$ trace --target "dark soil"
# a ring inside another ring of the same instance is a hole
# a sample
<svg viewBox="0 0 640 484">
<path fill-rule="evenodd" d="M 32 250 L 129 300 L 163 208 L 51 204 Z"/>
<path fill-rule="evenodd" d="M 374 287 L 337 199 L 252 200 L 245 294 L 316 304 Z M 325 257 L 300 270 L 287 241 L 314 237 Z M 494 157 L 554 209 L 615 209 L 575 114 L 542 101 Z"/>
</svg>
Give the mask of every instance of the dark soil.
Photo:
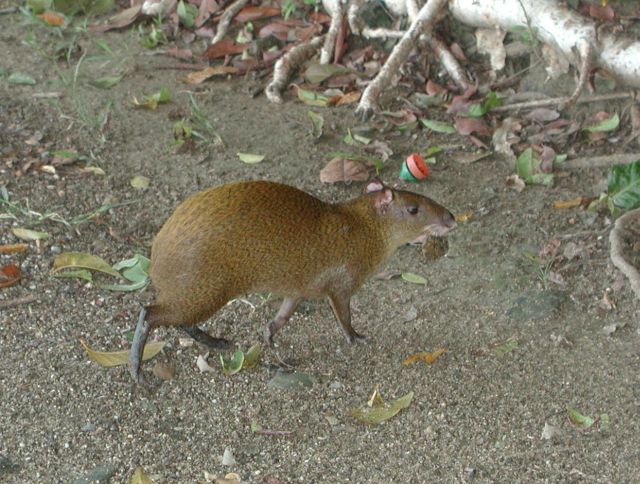
<svg viewBox="0 0 640 484">
<path fill-rule="evenodd" d="M 179 82 L 184 72 L 160 68 L 176 62 L 141 48 L 135 30 L 101 35 L 76 34 L 81 51 L 69 63 L 51 57 L 58 39 L 41 27 L 24 26 L 22 14 L 0 15 L 0 70 L 32 75 L 36 85 L 15 85 L 0 77 L 0 178 L 14 207 L 0 206 L 0 245 L 19 242 L 9 229 L 20 226 L 50 233 L 50 237 L 20 254 L 0 255 L 0 265 L 16 263 L 24 274 L 20 284 L 0 290 L 0 304 L 33 295 L 35 301 L 0 309 L 0 482 L 79 482 L 102 475 L 103 481 L 126 482 L 139 465 L 157 482 L 198 482 L 233 471 L 247 482 L 357 482 L 443 482 L 475 480 L 483 482 L 636 482 L 640 465 L 640 343 L 638 302 L 609 260 L 608 232 L 612 221 L 605 213 L 553 209 L 553 201 L 600 194 L 605 185 L 606 169 L 560 172 L 553 188 L 527 187 L 521 194 L 504 185 L 513 168 L 493 157 L 466 165 L 442 156 L 426 182 L 409 187 L 438 201 L 457 214 L 472 214 L 449 236 L 449 255 L 432 262 L 424 261 L 418 248 L 400 249 L 386 268 L 417 273 L 428 279 L 426 287 L 398 279 L 369 281 L 352 300 L 355 329 L 369 336 L 367 344 L 347 345 L 326 302 L 306 302 L 277 336 L 275 349 L 264 349 L 260 366 L 226 378 L 219 369 L 218 354 L 208 356 L 214 372 L 200 373 L 195 360 L 207 349 L 183 343 L 184 334 L 173 328 L 157 330 L 153 337 L 167 342 L 162 354 L 144 365 L 147 374 L 158 360 L 174 363 L 178 374 L 151 391 L 134 385 L 125 367 L 103 368 L 88 360 L 79 339 L 100 350 L 125 350 L 141 304 L 150 300 L 151 291 L 124 293 L 108 291 L 76 279 L 57 279 L 51 273 L 54 256 L 63 251 L 89 252 L 112 264 L 140 253 L 148 255 L 153 235 L 182 199 L 201 188 L 241 179 L 270 179 L 292 184 L 329 201 L 345 200 L 360 193 L 362 184 L 321 185 L 318 174 L 334 150 L 354 151 L 341 140 L 348 129 L 359 125 L 351 106 L 312 109 L 325 117 L 325 136 L 313 140 L 307 106 L 291 98 L 280 107 L 250 93 L 265 80 L 237 79 L 210 81 L 197 88 Z M 265 295 L 251 295 L 227 305 L 204 328 L 244 349 L 260 340 L 260 331 L 277 310 L 278 301 Z M 381 176 L 389 183 L 406 188 L 396 175 L 403 157 L 428 146 L 465 144 L 460 136 L 435 136 L 419 130 L 406 134 L 373 134 L 395 150 Z M 201 143 L 179 151 L 172 142 L 175 118 L 190 112 L 188 90 L 224 142 L 224 148 Z M 415 392 L 412 404 L 397 416 L 377 426 L 363 426 L 349 412 L 365 403 L 377 385 L 387 400 Z M 314 376 L 315 385 L 302 391 L 272 389 L 267 384 L 282 365 Z M 156 92 L 162 86 L 169 87 L 174 99 L 152 111 L 133 108 L 132 98 Z M 53 150 L 77 150 L 81 160 L 56 167 L 55 174 L 36 169 Z M 401 365 L 414 352 L 448 349 L 435 364 Z M 568 421 L 567 407 L 601 420 L 583 431 Z M 93 88 L 88 81 L 117 73 L 125 78 L 109 90 Z M 104 205 L 126 203 L 80 224 L 67 223 Z M 239 161 L 236 152 L 265 154 L 265 161 L 251 166 Z M 150 178 L 147 190 L 134 189 L 129 182 L 136 174 Z M 561 242 L 555 257 L 538 255 L 553 239 Z M 292 432 L 288 436 L 262 435 L 251 427 Z M 235 465 L 221 465 L 225 448 L 233 453 Z M 542 437 L 546 423 L 559 430 L 550 440 Z M 99 166 L 106 175 L 83 173 L 84 166 Z M 609 336 L 602 328 L 616 323 L 620 327 Z M 98 46 L 98 41 L 110 46 L 112 55 Z"/>
</svg>

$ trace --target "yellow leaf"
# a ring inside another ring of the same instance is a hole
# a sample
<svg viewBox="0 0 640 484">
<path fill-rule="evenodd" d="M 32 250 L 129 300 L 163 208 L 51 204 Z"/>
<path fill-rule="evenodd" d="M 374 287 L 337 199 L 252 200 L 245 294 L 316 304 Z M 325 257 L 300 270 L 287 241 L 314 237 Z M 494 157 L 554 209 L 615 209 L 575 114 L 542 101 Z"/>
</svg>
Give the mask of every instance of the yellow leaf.
<svg viewBox="0 0 640 484">
<path fill-rule="evenodd" d="M 428 364 L 433 364 L 441 355 L 447 351 L 447 350 L 443 348 L 439 348 L 433 352 L 419 352 L 409 356 L 403 360 L 402 365 L 409 365 L 414 363 L 417 361 L 423 361 Z"/>
<path fill-rule="evenodd" d="M 465 222 L 469 220 L 473 216 L 473 212 L 470 211 L 455 215 L 455 220 L 458 222 Z"/>
<path fill-rule="evenodd" d="M 130 351 L 128 350 L 109 352 L 96 351 L 89 347 L 87 343 L 80 338 L 80 342 L 90 359 L 103 367 L 109 367 L 120 366 L 128 363 L 128 359 Z M 160 352 L 164 346 L 166 342 L 153 342 L 144 346 L 142 361 L 152 358 Z"/>
<path fill-rule="evenodd" d="M 77 252 L 67 252 L 59 254 L 54 260 L 53 267 L 54 273 L 60 270 L 68 268 L 82 268 L 89 269 L 106 273 L 118 278 L 121 278 L 120 273 L 112 268 L 109 264 L 99 257 L 87 253 Z"/>
<path fill-rule="evenodd" d="M 353 417 L 366 424 L 371 425 L 380 423 L 396 415 L 401 410 L 409 406 L 414 395 L 414 392 L 409 392 L 407 395 L 377 407 L 369 407 L 367 406 L 354 410 L 350 413 Z"/>
<path fill-rule="evenodd" d="M 567 209 L 574 208 L 581 205 L 583 202 L 583 197 L 580 196 L 569 200 L 561 200 L 555 201 L 553 205 L 555 209 Z"/>
<path fill-rule="evenodd" d="M 142 467 L 135 468 L 135 470 L 130 480 L 129 479 L 129 484 L 153 484 L 153 481 L 147 476 Z"/>
<path fill-rule="evenodd" d="M 192 84 L 199 84 L 212 77 L 217 76 L 229 74 L 234 74 L 238 72 L 238 68 L 230 66 L 216 66 L 214 67 L 208 67 L 202 70 L 189 73 L 183 80 L 185 83 Z"/>
</svg>

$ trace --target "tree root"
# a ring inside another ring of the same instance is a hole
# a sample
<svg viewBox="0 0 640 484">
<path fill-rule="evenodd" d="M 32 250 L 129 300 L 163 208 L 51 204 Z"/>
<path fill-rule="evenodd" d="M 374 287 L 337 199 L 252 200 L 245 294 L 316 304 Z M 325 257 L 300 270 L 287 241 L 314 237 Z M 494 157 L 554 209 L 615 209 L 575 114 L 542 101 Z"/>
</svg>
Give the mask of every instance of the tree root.
<svg viewBox="0 0 640 484">
<path fill-rule="evenodd" d="M 630 264 L 624 259 L 623 252 L 622 232 L 627 228 L 630 223 L 636 220 L 640 220 L 640 209 L 635 209 L 628 212 L 617 219 L 614 227 L 610 233 L 610 257 L 612 262 L 627 278 L 633 291 L 638 299 L 640 299 L 640 274 L 636 268 Z"/>
<path fill-rule="evenodd" d="M 265 90 L 265 94 L 270 101 L 276 103 L 283 103 L 282 92 L 286 87 L 292 71 L 296 69 L 303 63 L 317 53 L 324 41 L 324 36 L 318 36 L 307 42 L 299 45 L 293 48 L 275 63 L 273 79 L 268 85 Z"/>
<path fill-rule="evenodd" d="M 226 34 L 229 28 L 230 24 L 232 20 L 243 7 L 247 4 L 249 0 L 236 0 L 226 9 L 224 13 L 221 17 L 219 22 L 215 36 L 211 39 L 211 44 L 214 44 L 220 41 Z"/>
</svg>

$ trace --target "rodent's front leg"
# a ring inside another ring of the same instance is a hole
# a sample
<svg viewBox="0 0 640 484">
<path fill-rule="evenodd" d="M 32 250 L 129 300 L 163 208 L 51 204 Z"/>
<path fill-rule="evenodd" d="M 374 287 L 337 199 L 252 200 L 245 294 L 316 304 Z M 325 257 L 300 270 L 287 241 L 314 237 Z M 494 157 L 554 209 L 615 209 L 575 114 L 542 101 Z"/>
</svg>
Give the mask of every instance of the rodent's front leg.
<svg viewBox="0 0 640 484">
<path fill-rule="evenodd" d="M 329 297 L 329 302 L 336 317 L 340 323 L 347 340 L 349 343 L 353 343 L 357 341 L 364 341 L 366 337 L 357 333 L 352 327 L 351 322 L 350 299 L 352 294 L 343 295 L 331 294 Z"/>
<path fill-rule="evenodd" d="M 278 330 L 288 321 L 295 310 L 301 298 L 286 297 L 283 301 L 275 317 L 263 330 L 263 338 L 266 345 L 273 346 L 273 337 Z"/>
</svg>

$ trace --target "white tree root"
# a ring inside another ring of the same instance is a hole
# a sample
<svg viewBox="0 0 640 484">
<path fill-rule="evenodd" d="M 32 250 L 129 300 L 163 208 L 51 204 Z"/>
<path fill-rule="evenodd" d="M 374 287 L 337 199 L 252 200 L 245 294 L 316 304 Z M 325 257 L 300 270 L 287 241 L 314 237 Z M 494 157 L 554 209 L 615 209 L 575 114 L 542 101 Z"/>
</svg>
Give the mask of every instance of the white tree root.
<svg viewBox="0 0 640 484">
<path fill-rule="evenodd" d="M 627 228 L 629 224 L 636 220 L 640 220 L 640 209 L 635 209 L 625 214 L 617 219 L 614 227 L 610 233 L 610 257 L 612 262 L 627 278 L 633 291 L 638 299 L 640 299 L 640 274 L 636 268 L 630 264 L 624 259 L 623 252 L 622 232 Z"/>
<path fill-rule="evenodd" d="M 249 0 L 236 0 L 227 8 L 221 17 L 217 28 L 215 36 L 211 39 L 211 44 L 214 44 L 220 41 L 225 36 L 228 31 L 230 24 L 232 20 L 243 7 L 247 4 Z"/>
<path fill-rule="evenodd" d="M 292 71 L 296 69 L 304 62 L 312 57 L 317 53 L 324 41 L 324 36 L 318 36 L 309 41 L 295 47 L 278 60 L 275 65 L 273 79 L 268 85 L 265 90 L 265 94 L 270 101 L 276 103 L 283 103 L 282 92 L 286 87 Z"/>
<path fill-rule="evenodd" d="M 356 116 L 362 119 L 366 119 L 372 115 L 377 106 L 377 100 L 381 91 L 387 87 L 394 73 L 398 71 L 413 49 L 417 44 L 419 37 L 424 34 L 429 34 L 440 13 L 448 0 L 428 0 L 426 4 L 422 7 L 411 24 L 407 31 L 399 42 L 393 49 L 389 57 L 378 74 L 368 86 L 363 93 L 360 101 L 356 110 Z"/>
<path fill-rule="evenodd" d="M 330 26 L 325 38 L 324 44 L 321 50 L 320 59 L 320 64 L 329 64 L 332 60 L 335 51 L 336 39 L 341 28 L 344 17 L 344 12 L 340 0 L 325 0 L 323 4 L 325 8 L 331 16 Z"/>
</svg>

